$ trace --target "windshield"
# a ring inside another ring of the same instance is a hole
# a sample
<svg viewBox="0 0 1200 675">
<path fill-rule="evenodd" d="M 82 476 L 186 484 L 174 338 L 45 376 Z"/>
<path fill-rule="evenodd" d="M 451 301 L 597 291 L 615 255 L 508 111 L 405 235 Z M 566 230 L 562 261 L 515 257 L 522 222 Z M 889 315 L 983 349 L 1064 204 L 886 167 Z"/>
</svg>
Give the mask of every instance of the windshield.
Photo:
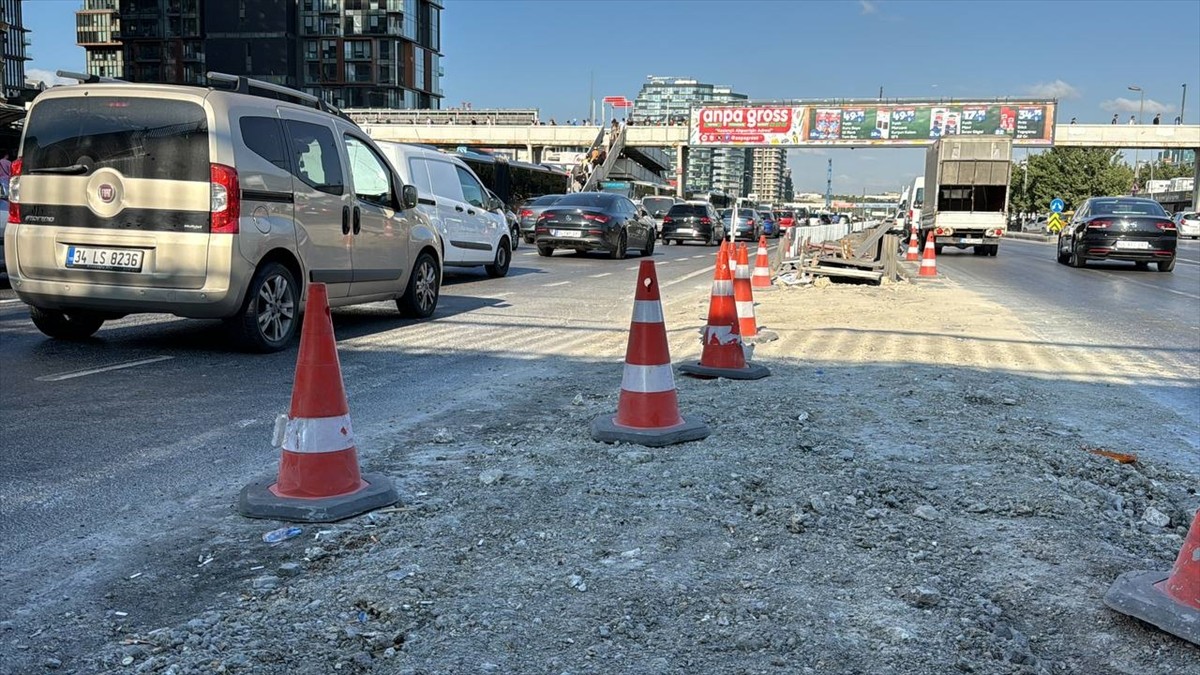
<svg viewBox="0 0 1200 675">
<path fill-rule="evenodd" d="M 565 195 L 543 195 L 529 202 L 529 205 L 544 206 L 557 203 Z"/>
<path fill-rule="evenodd" d="M 1166 212 L 1158 202 L 1147 200 L 1121 199 L 1102 199 L 1092 202 L 1092 213 L 1098 215 L 1144 215 L 1166 217 Z"/>
<path fill-rule="evenodd" d="M 774 220 L 774 216 L 769 212 L 764 212 L 766 211 L 762 212 L 759 212 L 759 214 L 762 218 L 770 220 Z"/>
<path fill-rule="evenodd" d="M 921 208 L 923 205 L 924 187 L 919 187 L 916 191 L 916 195 L 913 201 L 913 208 Z"/>
<path fill-rule="evenodd" d="M 702 216 L 707 215 L 707 210 L 704 205 L 690 204 L 679 204 L 674 206 L 669 210 L 668 215 L 673 216 Z"/>
<path fill-rule="evenodd" d="M 671 208 L 675 202 L 673 198 L 665 197 L 646 197 L 642 199 L 642 206 L 653 216 L 658 216 L 665 215 Z"/>
</svg>

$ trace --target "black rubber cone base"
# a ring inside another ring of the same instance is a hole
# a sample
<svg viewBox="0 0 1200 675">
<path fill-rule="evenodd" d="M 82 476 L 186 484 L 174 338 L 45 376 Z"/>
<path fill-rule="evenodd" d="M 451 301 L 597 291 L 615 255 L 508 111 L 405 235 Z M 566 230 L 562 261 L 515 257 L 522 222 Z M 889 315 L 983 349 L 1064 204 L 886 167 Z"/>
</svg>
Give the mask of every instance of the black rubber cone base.
<svg viewBox="0 0 1200 675">
<path fill-rule="evenodd" d="M 747 363 L 746 367 L 741 369 L 718 368 L 703 366 L 698 361 L 685 363 L 679 366 L 679 370 L 683 373 L 697 377 L 710 379 L 723 377 L 728 379 L 747 380 L 761 379 L 770 375 L 769 368 L 759 364 Z"/>
<path fill-rule="evenodd" d="M 278 520 L 288 522 L 311 523 L 336 522 L 396 503 L 399 497 L 390 479 L 380 474 L 362 474 L 362 479 L 368 484 L 358 491 L 340 496 L 316 499 L 303 499 L 279 497 L 268 490 L 277 480 L 273 477 L 258 480 L 243 488 L 239 496 L 238 512 L 247 517 Z"/>
<path fill-rule="evenodd" d="M 1154 586 L 1170 577 L 1169 573 L 1157 571 L 1134 571 L 1120 575 L 1104 596 L 1104 603 L 1113 610 L 1144 621 L 1194 644 L 1200 645 L 1200 611 L 1177 602 Z"/>
<path fill-rule="evenodd" d="M 659 429 L 644 429 L 619 425 L 615 423 L 613 416 L 605 416 L 594 419 L 591 424 L 591 435 L 593 440 L 610 443 L 623 442 L 652 447 L 661 447 L 691 441 L 700 440 L 710 436 L 711 430 L 704 422 L 684 419 L 683 423 L 675 426 Z"/>
</svg>

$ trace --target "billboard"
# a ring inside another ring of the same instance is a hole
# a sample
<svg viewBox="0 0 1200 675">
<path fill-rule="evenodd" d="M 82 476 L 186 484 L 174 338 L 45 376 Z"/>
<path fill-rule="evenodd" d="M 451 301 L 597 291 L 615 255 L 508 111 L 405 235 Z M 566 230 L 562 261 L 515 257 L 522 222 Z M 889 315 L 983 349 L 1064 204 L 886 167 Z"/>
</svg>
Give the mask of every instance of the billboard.
<svg viewBox="0 0 1200 675">
<path fill-rule="evenodd" d="M 1055 103 L 1046 101 L 1008 102 L 864 102 L 844 102 L 837 105 L 706 107 L 693 109 L 690 144 L 699 147 L 774 146 L 812 147 L 817 146 L 928 146 L 943 136 L 1004 136 L 1014 139 L 1014 145 L 1045 146 L 1053 143 Z"/>
</svg>

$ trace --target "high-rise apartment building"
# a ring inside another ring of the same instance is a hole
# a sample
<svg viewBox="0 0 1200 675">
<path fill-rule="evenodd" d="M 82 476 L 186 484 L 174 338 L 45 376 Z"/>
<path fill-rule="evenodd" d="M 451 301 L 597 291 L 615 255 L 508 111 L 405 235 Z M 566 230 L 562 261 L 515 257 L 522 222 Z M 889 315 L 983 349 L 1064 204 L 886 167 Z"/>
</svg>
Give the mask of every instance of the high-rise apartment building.
<svg viewBox="0 0 1200 675">
<path fill-rule="evenodd" d="M 87 50 L 88 73 L 134 81 L 203 84 L 208 70 L 246 76 L 304 90 L 346 108 L 441 108 L 441 0 L 177 0 L 86 0 L 77 15 L 77 42 Z"/>
<path fill-rule="evenodd" d="M 29 46 L 28 32 L 23 25 L 21 0 L 0 0 L 0 50 L 3 60 L 3 90 L 4 100 L 11 103 L 19 103 L 31 97 L 34 92 L 25 86 L 25 62 L 30 59 L 25 50 Z"/>
<path fill-rule="evenodd" d="M 746 95 L 733 92 L 730 87 L 702 83 L 689 78 L 649 76 L 636 97 L 631 118 L 635 125 L 688 125 L 691 106 L 695 104 L 743 101 L 747 99 Z M 717 149 L 695 148 L 689 151 L 685 181 L 689 192 L 706 192 L 717 188 L 735 195 L 742 193 L 746 159 L 746 149 Z"/>
<path fill-rule="evenodd" d="M 784 201 L 785 171 L 791 178 L 786 166 L 787 149 L 779 148 L 756 148 L 751 151 L 752 159 L 748 193 L 756 195 L 757 202 L 764 203 L 778 204 Z"/>
</svg>

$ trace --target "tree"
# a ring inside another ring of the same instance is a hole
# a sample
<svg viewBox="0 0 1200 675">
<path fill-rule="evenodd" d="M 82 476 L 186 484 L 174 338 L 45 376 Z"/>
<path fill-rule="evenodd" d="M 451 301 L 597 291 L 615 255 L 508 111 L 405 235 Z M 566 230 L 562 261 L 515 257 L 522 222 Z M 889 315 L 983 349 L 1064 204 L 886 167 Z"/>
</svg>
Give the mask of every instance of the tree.
<svg viewBox="0 0 1200 675">
<path fill-rule="evenodd" d="M 1046 152 L 1028 157 L 1023 168 L 1015 164 L 1010 189 L 1010 210 L 1018 212 L 1043 212 L 1048 210 L 1050 201 L 1057 197 L 1063 200 L 1068 211 L 1074 210 L 1089 197 L 1096 196 L 1129 194 L 1133 184 L 1133 170 L 1120 159 L 1120 154 L 1104 148 L 1055 147 Z"/>
</svg>

